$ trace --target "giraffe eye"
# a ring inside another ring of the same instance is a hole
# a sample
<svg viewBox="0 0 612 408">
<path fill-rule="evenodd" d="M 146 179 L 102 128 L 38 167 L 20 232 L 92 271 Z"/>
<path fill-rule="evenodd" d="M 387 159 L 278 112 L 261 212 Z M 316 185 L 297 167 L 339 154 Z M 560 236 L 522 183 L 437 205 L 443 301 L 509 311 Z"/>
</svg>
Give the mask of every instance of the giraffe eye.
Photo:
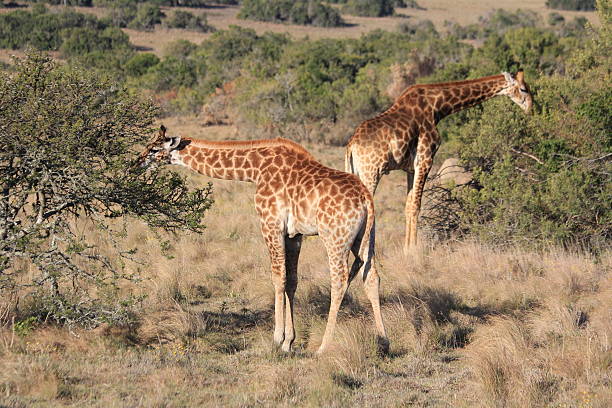
<svg viewBox="0 0 612 408">
<path fill-rule="evenodd" d="M 527 89 L 522 87 L 518 89 L 521 90 L 519 91 L 526 93 L 527 91 Z"/>
</svg>

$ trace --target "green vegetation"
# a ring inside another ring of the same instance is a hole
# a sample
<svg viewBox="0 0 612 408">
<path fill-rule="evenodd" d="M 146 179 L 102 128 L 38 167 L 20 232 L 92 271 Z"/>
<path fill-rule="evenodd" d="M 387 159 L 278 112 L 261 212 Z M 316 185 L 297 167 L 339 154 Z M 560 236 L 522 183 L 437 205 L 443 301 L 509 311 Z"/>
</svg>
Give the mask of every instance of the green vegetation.
<svg viewBox="0 0 612 408">
<path fill-rule="evenodd" d="M 163 13 L 157 5 L 147 3 L 143 3 L 138 5 L 136 12 L 133 19 L 129 22 L 127 26 L 134 29 L 141 30 L 152 30 L 156 24 L 160 24 L 162 19 L 165 15 Z"/>
<path fill-rule="evenodd" d="M 359 122 L 378 113 L 392 102 L 387 89 L 413 83 L 458 80 L 523 69 L 536 95 L 535 114 L 525 119 L 498 100 L 445 119 L 439 126 L 444 139 L 443 155 L 458 154 L 475 173 L 477 190 L 455 196 L 462 204 L 462 232 L 486 233 L 494 240 L 586 241 L 589 235 L 609 236 L 609 216 L 605 210 L 607 170 L 601 168 L 610 161 L 602 159 L 610 147 L 605 135 L 609 128 L 609 93 L 593 86 L 609 82 L 601 63 L 595 62 L 609 51 L 601 37 L 606 31 L 606 2 L 601 2 L 602 27 L 599 33 L 586 29 L 586 19 L 567 20 L 551 14 L 548 26 L 534 12 L 497 10 L 482 18 L 479 25 L 449 26 L 450 34 L 439 33 L 431 22 L 402 22 L 396 32 L 373 31 L 357 39 L 290 40 L 287 36 L 269 33 L 259 35 L 253 30 L 235 27 L 217 32 L 198 45 L 183 40 L 172 44 L 164 57 L 135 53 L 117 25 L 131 25 L 136 17 L 123 18 L 117 14 L 104 21 L 70 12 L 50 13 L 42 6 L 31 12 L 17 11 L 0 16 L 6 24 L 0 27 L 27 27 L 20 36 L 7 29 L 3 46 L 14 48 L 30 44 L 42 49 L 59 49 L 70 63 L 106 72 L 133 90 L 143 89 L 156 94 L 165 113 L 199 112 L 205 102 L 215 104 L 215 90 L 231 83 L 234 90 L 231 96 L 232 120 L 245 129 L 342 145 Z M 298 7 L 294 2 L 265 3 L 254 1 L 244 3 L 243 12 L 270 12 L 270 16 L 286 16 L 287 5 Z M 178 10 L 165 19 L 166 26 L 198 27 L 197 16 Z M 585 187 L 562 207 L 555 207 L 553 198 L 567 195 L 574 184 Z M 152 8 L 139 4 L 144 28 L 154 23 Z M 482 45 L 476 48 L 459 41 L 466 38 L 479 39 Z M 137 2 L 126 1 L 114 3 L 121 10 Z M 558 117 L 552 114 L 560 104 L 568 111 Z M 520 192 L 530 191 L 529 198 L 521 201 Z M 40 23 L 40 15 L 50 17 L 45 25 Z M 499 146 L 496 140 L 505 140 L 506 151 Z M 511 219 L 508 214 L 521 214 L 521 220 Z M 499 224 L 504 217 L 513 227 Z M 587 208 L 579 218 L 576 213 L 579 208 Z M 588 145 L 579 134 L 590 136 Z M 560 100 L 551 97 L 557 93 L 564 95 Z M 392 70 L 399 74 L 390 80 Z"/>
<path fill-rule="evenodd" d="M 527 117 L 506 106 L 508 101 L 497 100 L 468 112 L 464 123 L 449 136 L 456 152 L 474 173 L 476 189 L 462 190 L 459 196 L 462 204 L 461 219 L 465 229 L 493 242 L 522 242 L 534 245 L 549 242 L 583 245 L 588 248 L 603 248 L 612 236 L 612 192 L 610 159 L 612 151 L 611 88 L 600 84 L 610 84 L 610 22 L 612 16 L 609 9 L 603 9 L 600 14 L 604 23 L 599 32 L 581 47 L 562 53 L 569 61 L 565 68 L 569 75 L 544 76 L 529 82 L 536 100 L 536 111 Z M 534 66 L 542 70 L 541 58 L 547 53 L 540 49 L 540 62 L 534 61 Z M 528 62 L 530 53 L 513 51 Z M 534 45 L 534 38 L 543 38 L 533 36 L 526 44 Z"/>
<path fill-rule="evenodd" d="M 240 11 L 238 15 L 239 18 L 261 21 L 278 22 L 286 22 L 294 24 L 307 25 L 312 25 L 322 27 L 334 27 L 343 25 L 344 23 L 339 13 L 333 8 L 324 4 L 320 1 L 310 1 L 302 0 L 298 1 L 284 0 L 244 0 Z"/>
<path fill-rule="evenodd" d="M 135 147 L 149 139 L 156 110 L 151 104 L 137 99 L 115 84 L 80 70 L 67 69 L 38 54 L 30 54 L 27 58 L 17 61 L 14 73 L 0 75 L 0 120 L 3 124 L 0 130 L 0 181 L 0 290 L 9 291 L 22 287 L 30 287 L 31 313 L 39 318 L 69 324 L 98 324 L 103 321 L 125 321 L 134 298 L 119 296 L 118 286 L 124 280 L 134 280 L 138 276 L 124 268 L 124 260 L 134 256 L 133 250 L 119 250 L 117 244 L 125 234 L 120 224 L 109 220 L 129 216 L 140 218 L 151 226 L 170 230 L 185 229 L 198 232 L 202 230 L 201 218 L 211 204 L 208 197 L 210 187 L 189 192 L 183 178 L 172 172 L 134 168 Z M 84 231 L 85 226 L 98 230 L 113 249 L 114 259 L 100 254 L 97 242 L 90 242 Z M 35 273 L 23 273 L 30 265 L 35 266 Z M 97 290 L 87 291 L 92 285 Z"/>
<path fill-rule="evenodd" d="M 348 0 L 342 10 L 347 13 L 359 16 L 374 17 L 379 17 L 388 16 L 394 14 L 394 0 Z"/>
<path fill-rule="evenodd" d="M 570 10 L 584 11 L 588 11 L 595 10 L 595 0 L 546 0 L 546 6 L 553 9 Z"/>
<path fill-rule="evenodd" d="M 63 42 L 65 30 L 77 28 L 84 28 L 98 31 L 102 31 L 109 27 L 108 23 L 99 20 L 94 16 L 78 13 L 71 10 L 66 10 L 59 13 L 51 13 L 44 5 L 37 5 L 30 11 L 18 10 L 5 14 L 0 15 L 0 47 L 12 49 L 24 48 L 30 46 L 40 50 L 58 50 Z"/>
<path fill-rule="evenodd" d="M 212 26 L 208 25 L 206 16 L 197 16 L 189 12 L 184 11 L 180 10 L 176 10 L 168 17 L 164 21 L 165 25 L 170 28 L 179 28 L 203 32 L 211 32 L 215 30 Z"/>
</svg>

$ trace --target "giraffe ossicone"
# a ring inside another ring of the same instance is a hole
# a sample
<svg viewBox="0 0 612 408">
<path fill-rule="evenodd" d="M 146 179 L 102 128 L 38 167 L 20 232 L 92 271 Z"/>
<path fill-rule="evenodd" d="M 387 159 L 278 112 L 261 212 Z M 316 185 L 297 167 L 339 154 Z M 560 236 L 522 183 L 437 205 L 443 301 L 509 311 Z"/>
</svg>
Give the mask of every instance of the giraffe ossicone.
<svg viewBox="0 0 612 408">
<path fill-rule="evenodd" d="M 324 351 L 332 340 L 339 308 L 351 279 L 361 272 L 367 297 L 371 303 L 381 351 L 386 352 L 388 343 L 380 308 L 379 292 L 380 278 L 373 262 L 375 233 L 373 197 L 357 176 L 323 166 L 299 144 L 283 138 L 251 141 L 227 141 L 217 142 L 166 136 L 166 129 L 162 126 L 158 134 L 140 155 L 139 164 L 145 166 L 153 162 L 182 165 L 204 175 L 215 178 L 248 181 L 256 184 L 255 204 L 260 220 L 263 237 L 269 252 L 275 296 L 275 318 L 274 341 L 285 351 L 290 351 L 295 335 L 293 320 L 294 296 L 298 284 L 297 266 L 303 236 L 319 235 L 327 251 L 331 283 L 331 297 L 328 321 L 318 353 Z M 348 265 L 349 252 L 354 253 L 355 259 L 350 269 Z"/>
<path fill-rule="evenodd" d="M 495 96 L 506 95 L 527 113 L 531 110 L 533 100 L 521 70 L 514 75 L 507 73 L 470 80 L 442 83 L 410 86 L 399 96 L 391 107 L 379 115 L 360 124 L 348 142 L 345 158 L 345 170 L 357 175 L 373 195 L 381 178 L 393 170 L 404 170 L 407 174 L 407 195 L 405 207 L 406 227 L 404 246 L 404 252 L 415 246 L 417 241 L 417 224 L 423 191 L 428 174 L 432 166 L 434 156 L 441 142 L 436 126 L 439 121 L 448 115 L 478 104 Z"/>
</svg>

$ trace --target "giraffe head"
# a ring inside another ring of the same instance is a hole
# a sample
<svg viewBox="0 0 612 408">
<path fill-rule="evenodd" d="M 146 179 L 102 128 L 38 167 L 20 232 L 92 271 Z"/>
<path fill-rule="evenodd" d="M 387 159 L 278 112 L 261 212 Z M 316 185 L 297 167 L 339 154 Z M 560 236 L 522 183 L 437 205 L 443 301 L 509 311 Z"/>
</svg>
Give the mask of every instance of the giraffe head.
<svg viewBox="0 0 612 408">
<path fill-rule="evenodd" d="M 533 104 L 533 100 L 528 86 L 524 80 L 524 74 L 522 70 L 513 75 L 504 71 L 503 74 L 506 80 L 506 84 L 503 89 L 498 93 L 501 95 L 506 95 L 514 102 L 521 107 L 525 113 L 529 113 Z"/>
<path fill-rule="evenodd" d="M 164 163 L 168 164 L 171 163 L 171 152 L 179 147 L 181 143 L 181 137 L 170 137 L 166 136 L 166 130 L 165 126 L 161 125 L 160 130 L 150 143 L 146 147 L 144 151 L 140 155 L 138 159 L 137 164 L 143 167 L 150 165 L 152 162 L 159 163 Z"/>
</svg>

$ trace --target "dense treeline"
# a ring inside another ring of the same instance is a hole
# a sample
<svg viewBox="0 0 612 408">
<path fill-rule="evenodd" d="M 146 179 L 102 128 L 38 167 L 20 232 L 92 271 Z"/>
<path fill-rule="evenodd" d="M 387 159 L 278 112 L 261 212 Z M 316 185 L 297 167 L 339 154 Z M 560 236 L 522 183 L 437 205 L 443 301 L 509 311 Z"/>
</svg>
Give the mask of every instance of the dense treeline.
<svg viewBox="0 0 612 408">
<path fill-rule="evenodd" d="M 546 0 L 546 6 L 550 8 L 557 9 L 567 10 L 588 11 L 595 10 L 595 0 Z"/>
<path fill-rule="evenodd" d="M 117 0 L 40 0 L 24 0 L 26 1 L 38 3 L 46 3 L 52 5 L 81 6 L 90 7 L 88 6 L 109 7 L 117 3 L 138 5 L 140 3 L 147 3 L 159 6 L 178 7 L 201 7 L 209 5 L 212 1 L 196 0 Z M 213 3 L 237 4 L 238 0 L 218 0 Z"/>
<path fill-rule="evenodd" d="M 102 21 L 93 16 L 75 12 L 69 9 L 58 13 L 50 13 L 46 7 L 39 5 L 29 11 L 19 10 L 6 14 L 0 15 L 0 47 L 14 49 L 30 46 L 40 50 L 59 50 L 65 39 L 71 37 L 75 30 L 91 33 L 98 36 L 97 40 L 101 43 L 93 42 L 88 47 L 106 49 L 126 47 L 129 42 L 128 37 L 118 27 L 114 27 L 107 21 Z"/>
</svg>

